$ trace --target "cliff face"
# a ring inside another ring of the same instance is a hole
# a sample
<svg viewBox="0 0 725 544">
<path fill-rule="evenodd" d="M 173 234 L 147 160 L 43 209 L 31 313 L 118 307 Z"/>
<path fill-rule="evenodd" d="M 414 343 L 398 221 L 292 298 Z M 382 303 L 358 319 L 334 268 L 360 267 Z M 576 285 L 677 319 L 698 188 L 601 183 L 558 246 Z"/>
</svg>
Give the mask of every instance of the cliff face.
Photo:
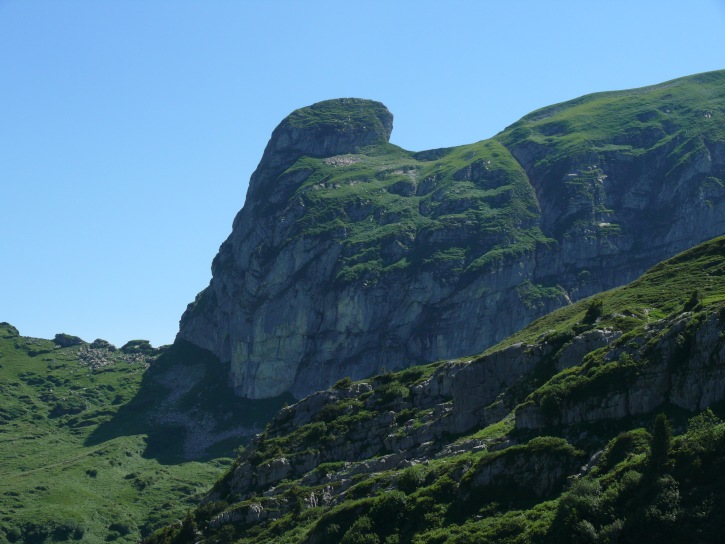
<svg viewBox="0 0 725 544">
<path fill-rule="evenodd" d="M 719 542 L 725 501 L 720 494 L 725 456 L 725 424 L 719 418 L 725 391 L 725 235 L 658 264 L 632 283 L 560 309 L 540 319 L 486 353 L 473 358 L 418 366 L 356 382 L 347 379 L 281 410 L 208 493 L 205 504 L 194 512 L 204 542 L 213 542 L 224 536 L 253 537 L 258 541 L 347 542 L 362 531 L 356 520 L 368 518 L 367 534 L 376 533 L 377 541 L 424 542 L 448 541 L 460 533 L 464 542 L 577 542 L 582 519 L 602 535 L 612 523 L 620 541 L 630 542 L 658 527 L 663 533 L 646 541 L 660 543 L 675 526 L 691 524 L 678 533 L 678 542 L 706 523 L 715 535 L 702 541 Z M 657 454 L 657 423 L 649 434 L 656 413 L 671 413 L 676 436 Z M 652 516 L 657 504 L 671 509 L 665 517 Z M 583 504 L 578 516 L 571 519 L 576 504 Z M 521 537 L 511 541 L 512 526 Z M 657 494 L 665 483 L 669 494 Z"/>
<path fill-rule="evenodd" d="M 492 139 L 456 148 L 411 153 L 388 143 L 393 117 L 381 103 L 356 99 L 330 100 L 294 112 L 275 130 L 249 186 L 246 202 L 214 261 L 212 281 L 182 316 L 179 337 L 209 350 L 230 363 L 233 386 L 241 396 L 264 399 L 290 390 L 297 398 L 327 387 L 345 375 L 357 379 L 388 369 L 478 353 L 542 315 L 573 300 L 631 281 L 649 266 L 725 231 L 725 72 L 714 72 L 637 90 L 592 95 L 534 112 Z"/>
</svg>

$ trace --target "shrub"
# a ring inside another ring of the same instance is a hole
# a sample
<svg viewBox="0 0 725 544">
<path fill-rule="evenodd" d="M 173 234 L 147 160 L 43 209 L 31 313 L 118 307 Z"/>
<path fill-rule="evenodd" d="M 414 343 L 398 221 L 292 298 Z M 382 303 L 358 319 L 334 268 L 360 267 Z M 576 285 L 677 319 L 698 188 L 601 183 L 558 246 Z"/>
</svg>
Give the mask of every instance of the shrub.
<svg viewBox="0 0 725 544">
<path fill-rule="evenodd" d="M 132 354 L 138 353 L 140 354 L 153 355 L 158 351 L 154 348 L 153 348 L 148 340 L 131 340 L 122 346 L 120 349 L 123 353 Z"/>
<path fill-rule="evenodd" d="M 405 493 L 409 494 L 415 491 L 419 486 L 423 484 L 427 475 L 427 470 L 422 465 L 418 464 L 405 468 L 400 475 L 398 481 L 398 488 Z"/>
<path fill-rule="evenodd" d="M 7 538 L 10 542 L 15 542 L 21 539 L 22 535 L 22 530 L 19 528 L 14 526 L 5 529 L 5 533 Z"/>
<path fill-rule="evenodd" d="M 656 471 L 660 471 L 666 466 L 671 449 L 672 437 L 672 433 L 670 421 L 664 413 L 661 413 L 656 416 L 652 437 L 650 457 L 650 468 Z"/>
<path fill-rule="evenodd" d="M 629 457 L 639 453 L 644 453 L 648 451 L 651 437 L 647 431 L 643 429 L 636 429 L 630 431 L 624 432 L 619 435 L 608 444 L 598 464 L 600 470 L 607 471 L 625 460 Z"/>
<path fill-rule="evenodd" d="M 51 417 L 59 417 L 65 415 L 82 413 L 86 408 L 86 404 L 83 399 L 75 397 L 67 397 L 69 398 L 64 398 L 55 405 L 50 414 Z"/>
<path fill-rule="evenodd" d="M 684 311 L 691 311 L 695 309 L 699 302 L 699 292 L 696 288 L 692 293 L 689 299 L 685 304 L 683 308 Z"/>
<path fill-rule="evenodd" d="M 79 337 L 63 333 L 55 334 L 54 343 L 58 345 L 63 348 L 82 344 L 85 342 Z"/>
<path fill-rule="evenodd" d="M 345 534 L 341 541 L 341 544 L 380 544 L 380 539 L 373 531 L 373 525 L 371 519 L 367 516 L 361 516 L 352 525 Z"/>
<path fill-rule="evenodd" d="M 113 352 L 117 349 L 114 345 L 107 341 L 102 339 L 95 339 L 90 345 L 91 348 L 98 349 L 106 349 Z"/>
<path fill-rule="evenodd" d="M 375 523 L 376 527 L 390 531 L 405 517 L 408 509 L 408 498 L 401 490 L 392 490 L 384 493 L 377 497 L 370 511 L 370 515 Z"/>
<path fill-rule="evenodd" d="M 199 530 L 191 511 L 189 511 L 183 521 L 182 520 L 181 528 L 174 541 L 175 544 L 192 544 L 196 542 L 196 532 Z"/>
<path fill-rule="evenodd" d="M 396 382 L 391 382 L 380 386 L 376 390 L 381 402 L 386 404 L 397 399 L 404 400 L 410 395 L 410 391 L 408 387 Z"/>
<path fill-rule="evenodd" d="M 302 429 L 304 433 L 302 436 L 302 444 L 309 445 L 318 444 L 325 435 L 327 431 L 327 426 L 325 422 L 319 421 L 321 422 L 316 422 L 305 425 Z"/>
<path fill-rule="evenodd" d="M 598 318 L 602 316 L 603 310 L 603 300 L 595 300 L 590 303 L 588 307 L 585 315 L 582 321 L 582 323 L 590 325 L 595 323 Z"/>
</svg>

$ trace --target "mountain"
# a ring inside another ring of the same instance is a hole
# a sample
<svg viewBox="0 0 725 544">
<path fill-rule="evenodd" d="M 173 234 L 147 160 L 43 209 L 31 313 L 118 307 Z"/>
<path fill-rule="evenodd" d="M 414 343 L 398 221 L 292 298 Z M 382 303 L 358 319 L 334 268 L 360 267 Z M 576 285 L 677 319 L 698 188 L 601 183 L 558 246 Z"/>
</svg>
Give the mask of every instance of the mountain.
<svg viewBox="0 0 725 544">
<path fill-rule="evenodd" d="M 723 230 L 723 72 L 713 72 L 638 90 L 593 95 L 532 113 L 494 138 L 467 146 L 415 153 L 391 145 L 392 115 L 380 103 L 356 99 L 326 101 L 292 113 L 276 130 L 251 181 L 247 201 L 213 264 L 213 280 L 184 313 L 176 343 L 156 350 L 140 339 L 120 347 L 60 333 L 51 340 L 24 337 L 9 323 L 0 323 L 0 543 L 81 542 L 310 542 L 516 542 L 719 542 L 725 528 L 725 402 L 725 238 L 717 238 L 656 266 L 627 286 L 601 293 L 600 289 L 633 279 L 650 264 Z"/>
<path fill-rule="evenodd" d="M 725 408 L 725 236 L 706 243 L 655 266 L 633 283 L 568 306 L 545 316 L 481 356 L 409 368 L 354 382 L 349 377 L 282 410 L 209 492 L 205 502 L 177 524 L 156 533 L 144 542 L 151 544 L 198 542 L 411 543 L 490 543 L 621 542 L 720 542 L 725 528 L 725 424 L 720 418 Z"/>
<path fill-rule="evenodd" d="M 389 143 L 393 115 L 380 103 L 358 99 L 329 100 L 295 111 L 275 129 L 249 185 L 246 200 L 212 265 L 213 278 L 182 316 L 178 338 L 213 352 L 228 368 L 236 394 L 253 399 L 273 397 L 289 392 L 299 399 L 348 376 L 356 380 L 387 370 L 479 353 L 548 312 L 582 298 L 634 280 L 650 266 L 725 231 L 725 70 L 692 76 L 641 89 L 593 94 L 535 111 L 491 139 L 458 147 L 411 153 Z"/>
</svg>

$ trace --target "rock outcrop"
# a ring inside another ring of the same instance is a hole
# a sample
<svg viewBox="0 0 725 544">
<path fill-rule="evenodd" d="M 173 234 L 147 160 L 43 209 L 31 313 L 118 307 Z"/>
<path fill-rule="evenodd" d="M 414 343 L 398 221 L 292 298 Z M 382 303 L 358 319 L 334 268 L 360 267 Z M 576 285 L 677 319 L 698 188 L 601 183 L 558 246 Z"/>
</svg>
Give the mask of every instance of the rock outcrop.
<svg viewBox="0 0 725 544">
<path fill-rule="evenodd" d="M 355 382 L 346 378 L 279 411 L 219 481 L 196 512 L 205 541 L 215 541 L 225 534 L 250 535 L 265 543 L 304 533 L 305 542 L 349 541 L 366 519 L 382 543 L 390 533 L 407 542 L 422 534 L 445 540 L 467 525 L 465 541 L 484 541 L 496 530 L 495 541 L 502 541 L 515 530 L 528 542 L 524 524 L 511 520 L 536 519 L 535 533 L 552 542 L 577 540 L 561 534 L 573 504 L 581 504 L 597 518 L 601 515 L 600 500 L 620 489 L 627 495 L 617 495 L 628 512 L 640 507 L 643 486 L 667 484 L 672 492 L 692 481 L 698 504 L 713 493 L 707 483 L 722 472 L 725 426 L 715 413 L 725 396 L 725 235 L 657 265 L 630 284 L 562 308 L 538 320 L 488 352 L 471 359 L 432 363 Z M 677 433 L 657 458 L 657 421 L 665 421 L 670 413 Z M 680 505 L 678 496 L 668 492 L 666 504 Z M 504 521 L 497 529 L 490 518 Z M 604 488 L 615 477 L 617 487 Z M 599 525 L 616 522 L 611 516 Z M 693 470 L 703 471 L 695 481 Z M 702 518 L 697 509 L 696 527 Z"/>
<path fill-rule="evenodd" d="M 490 140 L 457 148 L 410 153 L 388 143 L 393 117 L 381 103 L 356 99 L 330 100 L 294 112 L 276 128 L 250 183 L 246 201 L 212 265 L 212 281 L 182 316 L 179 337 L 211 351 L 230 366 L 231 381 L 238 395 L 251 398 L 272 397 L 288 391 L 298 398 L 327 387 L 346 375 L 358 379 L 389 369 L 478 353 L 544 314 L 580 298 L 629 282 L 655 263 L 725 232 L 725 72 L 712 72 L 644 89 L 593 95 L 534 112 Z"/>
<path fill-rule="evenodd" d="M 516 426 L 522 429 L 540 429 L 553 425 L 571 425 L 621 419 L 650 413 L 666 405 L 676 406 L 690 412 L 701 411 L 725 398 L 725 343 L 721 335 L 725 321 L 720 314 L 711 314 L 694 320 L 691 312 L 685 312 L 653 328 L 638 346 L 614 344 L 603 358 L 615 367 L 611 370 L 619 379 L 601 380 L 597 389 L 580 395 L 575 391 L 553 401 L 545 394 L 536 396 L 516 410 Z M 632 364 L 628 371 L 626 361 L 651 361 L 650 365 Z"/>
<path fill-rule="evenodd" d="M 509 421 L 520 437 L 527 433 L 566 429 L 647 416 L 669 405 L 694 414 L 725 400 L 725 308 L 721 300 L 725 238 L 719 238 L 666 262 L 628 286 L 599 296 L 613 312 L 601 315 L 595 323 L 578 322 L 562 331 L 540 330 L 550 323 L 564 323 L 568 318 L 558 311 L 520 333 L 535 341 L 517 342 L 469 360 L 439 363 L 431 368 L 419 367 L 357 383 L 342 381 L 332 389 L 315 393 L 279 412 L 265 432 L 256 438 L 229 479 L 228 486 L 234 495 L 249 501 L 263 489 L 265 496 L 279 496 L 288 489 L 279 482 L 295 479 L 309 487 L 333 483 L 329 504 L 340 504 L 358 474 L 371 476 L 469 452 L 493 452 L 470 470 L 460 490 L 465 495 L 471 489 L 494 486 L 527 487 L 540 497 L 548 494 L 581 466 L 581 456 L 562 443 L 539 437 L 523 448 L 512 438 L 492 440 L 469 435 L 476 430 Z M 624 317 L 623 308 L 637 302 L 656 312 L 661 307 L 679 306 L 687 294 L 672 289 L 687 276 L 700 285 L 705 278 L 713 278 L 705 294 L 714 302 L 704 308 L 695 301 L 694 309 L 673 312 L 669 317 L 655 320 L 643 313 Z M 576 316 L 585 316 L 586 300 L 566 310 Z"/>
</svg>

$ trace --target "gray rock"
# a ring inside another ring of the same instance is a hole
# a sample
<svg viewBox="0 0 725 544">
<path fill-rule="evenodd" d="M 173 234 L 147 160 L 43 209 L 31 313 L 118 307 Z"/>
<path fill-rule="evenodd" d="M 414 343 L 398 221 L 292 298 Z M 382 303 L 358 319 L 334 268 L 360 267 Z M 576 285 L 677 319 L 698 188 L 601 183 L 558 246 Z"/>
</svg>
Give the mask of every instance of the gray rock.
<svg viewBox="0 0 725 544">
<path fill-rule="evenodd" d="M 610 384 L 609 388 L 583 399 L 566 401 L 560 407 L 555 423 L 566 425 L 617 419 L 651 413 L 668 403 L 692 412 L 701 411 L 716 402 L 725 400 L 725 340 L 720 336 L 724 325 L 718 313 L 713 313 L 700 323 L 692 323 L 692 313 L 686 312 L 667 322 L 660 322 L 649 331 L 655 344 L 644 344 L 631 353 L 632 358 L 658 361 L 643 368 L 632 382 Z M 516 409 L 516 427 L 526 429 L 541 429 L 552 423 L 539 404 L 529 401 Z M 632 348 L 614 345 L 604 359 L 614 360 Z M 683 335 L 692 335 L 690 342 L 683 347 Z"/>
<path fill-rule="evenodd" d="M 178 337 L 211 351 L 230 366 L 231 383 L 241 397 L 270 398 L 288 391 L 298 398 L 327 387 L 346 375 L 356 380 L 412 364 L 476 355 L 545 313 L 583 297 L 632 281 L 653 264 L 725 231 L 725 191 L 720 183 L 707 183 L 708 178 L 722 179 L 725 171 L 725 142 L 709 141 L 687 166 L 674 168 L 670 161 L 678 142 L 664 135 L 612 135 L 618 144 L 608 151 L 596 145 L 544 168 L 547 146 L 502 136 L 502 152 L 517 160 L 536 205 L 525 227 L 539 229 L 552 243 L 531 245 L 471 276 L 459 277 L 449 267 L 385 271 L 377 281 L 339 285 L 334 282 L 344 256 L 346 226 L 316 237 L 296 235 L 295 224 L 308 213 L 303 197 L 296 191 L 312 172 L 303 168 L 287 169 L 301 156 L 327 157 L 330 168 L 354 164 L 353 155 L 369 144 L 386 142 L 392 129 L 392 116 L 381 103 L 350 99 L 321 103 L 292 113 L 275 131 L 250 182 L 247 198 L 212 266 L 213 279 L 182 317 Z M 437 203 L 458 214 L 436 232 L 382 241 L 381 253 L 387 265 L 433 243 L 465 248 L 477 240 L 464 215 L 474 203 L 461 199 Z M 492 183 L 504 174 L 472 157 L 469 164 L 450 176 L 459 183 Z M 337 211 L 352 220 L 369 214 L 396 216 L 388 210 L 368 210 L 362 201 L 357 208 Z M 417 181 L 411 172 L 409 185 L 419 191 L 436 191 L 436 178 Z M 532 299 L 525 293 L 538 293 L 539 286 L 550 286 L 547 296 Z M 408 185 L 398 193 L 401 198 L 420 198 Z M 579 354 L 571 351 L 559 364 L 574 365 Z M 502 382 L 497 387 L 479 386 L 479 394 L 488 397 Z M 517 363 L 523 372 L 527 363 L 523 354 Z M 610 341 L 604 336 L 588 340 L 600 343 Z M 431 212 L 421 204 L 421 215 Z"/>
</svg>

